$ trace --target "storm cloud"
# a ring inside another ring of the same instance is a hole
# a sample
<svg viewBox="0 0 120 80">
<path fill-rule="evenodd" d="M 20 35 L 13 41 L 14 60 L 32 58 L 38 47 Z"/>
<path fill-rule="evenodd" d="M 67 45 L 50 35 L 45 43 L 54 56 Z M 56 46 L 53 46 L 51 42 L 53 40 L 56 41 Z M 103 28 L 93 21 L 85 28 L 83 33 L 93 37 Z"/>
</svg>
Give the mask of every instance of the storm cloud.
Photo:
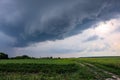
<svg viewBox="0 0 120 80">
<path fill-rule="evenodd" d="M 15 39 L 14 43 L 14 47 L 23 47 L 28 46 L 28 45 L 33 43 L 46 41 L 48 40 L 52 40 L 63 39 L 70 36 L 80 33 L 86 29 L 90 28 L 92 25 L 100 21 L 105 21 L 118 16 L 116 15 L 120 14 L 120 0 L 0 0 L 0 32 L 1 32 L 6 35 Z"/>
</svg>

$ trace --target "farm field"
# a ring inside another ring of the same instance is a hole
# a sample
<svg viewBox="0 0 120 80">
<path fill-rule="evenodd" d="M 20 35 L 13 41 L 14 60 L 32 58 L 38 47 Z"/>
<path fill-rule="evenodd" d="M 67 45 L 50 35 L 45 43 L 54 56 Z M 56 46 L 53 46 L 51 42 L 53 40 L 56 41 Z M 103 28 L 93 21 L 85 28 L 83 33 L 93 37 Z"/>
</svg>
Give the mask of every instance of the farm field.
<svg viewBox="0 0 120 80">
<path fill-rule="evenodd" d="M 72 58 L 54 59 L 16 59 L 0 60 L 0 80 L 120 80 L 120 57 L 106 57 L 102 58 Z"/>
</svg>

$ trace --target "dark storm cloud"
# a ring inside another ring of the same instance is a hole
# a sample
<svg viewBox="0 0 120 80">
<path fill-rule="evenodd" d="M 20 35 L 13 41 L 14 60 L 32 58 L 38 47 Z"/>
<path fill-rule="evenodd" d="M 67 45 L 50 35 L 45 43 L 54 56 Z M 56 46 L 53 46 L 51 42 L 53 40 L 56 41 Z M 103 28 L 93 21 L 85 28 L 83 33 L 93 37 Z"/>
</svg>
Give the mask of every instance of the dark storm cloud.
<svg viewBox="0 0 120 80">
<path fill-rule="evenodd" d="M 2 47 L 2 49 L 3 49 L 7 47 L 12 46 L 12 44 L 15 40 L 12 38 L 0 32 L 0 51 Z"/>
<path fill-rule="evenodd" d="M 33 43 L 38 42 L 49 40 L 63 39 L 63 38 L 80 33 L 81 32 L 86 29 L 90 28 L 91 26 L 92 25 L 97 22 L 103 20 L 103 21 L 109 19 L 113 18 L 115 14 L 116 15 L 119 14 L 120 10 L 119 8 L 120 6 L 120 0 L 0 0 L 0 31 L 6 34 L 11 37 L 15 38 L 16 39 L 15 46 L 20 46 L 18 47 L 26 46 Z"/>
<path fill-rule="evenodd" d="M 12 47 L 14 42 L 15 42 L 14 38 L 8 36 L 1 32 L 0 33 L 0 52 L 2 52 L 9 53 L 11 56 L 13 53 Z M 12 53 L 12 54 L 11 54 L 11 53 Z"/>
</svg>

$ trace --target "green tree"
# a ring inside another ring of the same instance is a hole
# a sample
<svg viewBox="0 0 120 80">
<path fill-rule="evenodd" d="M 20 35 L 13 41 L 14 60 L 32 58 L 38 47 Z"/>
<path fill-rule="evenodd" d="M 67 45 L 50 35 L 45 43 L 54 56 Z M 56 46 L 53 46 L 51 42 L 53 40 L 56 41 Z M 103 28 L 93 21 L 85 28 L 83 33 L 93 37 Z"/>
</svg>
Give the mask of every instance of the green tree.
<svg viewBox="0 0 120 80">
<path fill-rule="evenodd" d="M 32 58 L 27 55 L 23 55 L 21 56 L 17 56 L 12 59 L 30 59 Z"/>
<path fill-rule="evenodd" d="M 0 52 L 0 59 L 8 59 L 8 55 L 2 52 Z"/>
</svg>

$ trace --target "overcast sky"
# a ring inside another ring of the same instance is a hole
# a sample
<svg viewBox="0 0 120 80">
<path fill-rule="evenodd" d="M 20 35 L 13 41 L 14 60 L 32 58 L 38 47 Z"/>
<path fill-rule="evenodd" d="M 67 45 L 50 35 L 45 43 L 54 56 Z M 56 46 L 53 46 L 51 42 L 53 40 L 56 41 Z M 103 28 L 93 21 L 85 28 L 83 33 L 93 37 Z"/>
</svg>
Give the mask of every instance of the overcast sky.
<svg viewBox="0 0 120 80">
<path fill-rule="evenodd" d="M 13 56 L 26 55 L 37 57 L 49 56 L 60 57 L 75 57 L 96 56 L 120 56 L 120 0 L 0 0 L 0 52 L 6 52 L 9 56 Z"/>
</svg>

